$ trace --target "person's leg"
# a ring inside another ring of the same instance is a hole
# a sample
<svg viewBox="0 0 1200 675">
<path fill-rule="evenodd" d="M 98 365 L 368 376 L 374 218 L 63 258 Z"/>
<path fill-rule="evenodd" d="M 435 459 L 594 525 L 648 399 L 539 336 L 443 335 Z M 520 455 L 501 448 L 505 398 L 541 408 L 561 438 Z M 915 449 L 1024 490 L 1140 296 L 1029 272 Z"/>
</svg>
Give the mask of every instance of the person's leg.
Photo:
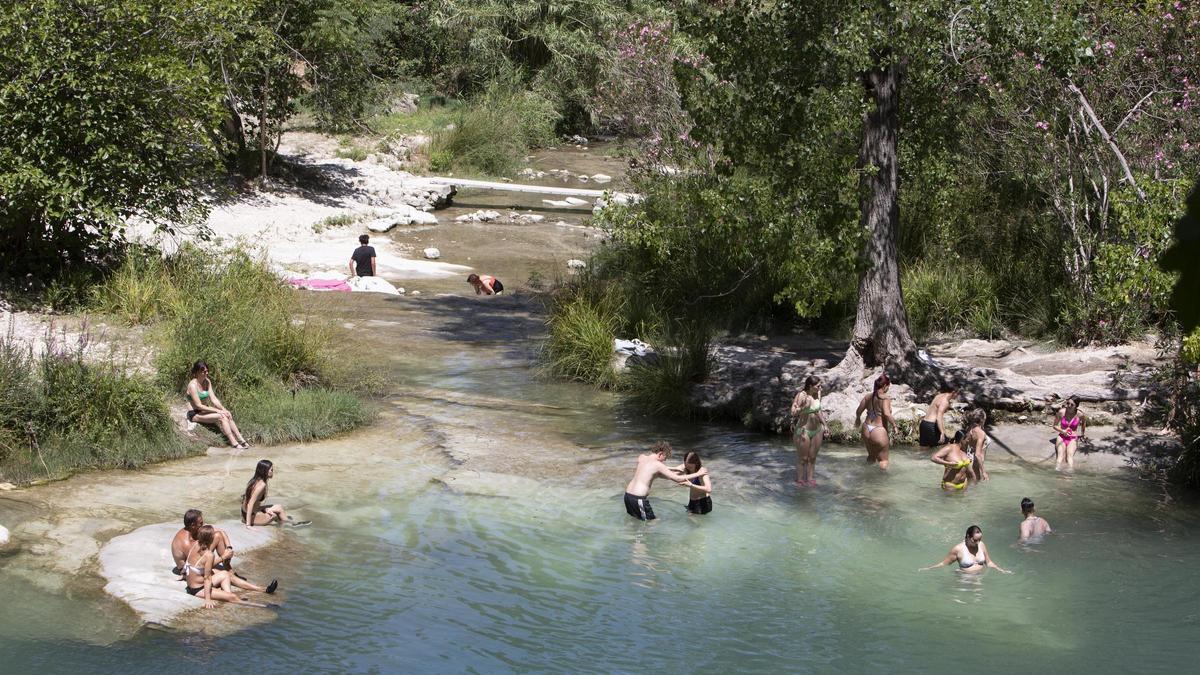
<svg viewBox="0 0 1200 675">
<path fill-rule="evenodd" d="M 213 573 L 213 580 L 214 586 L 219 584 L 223 590 L 232 591 L 232 587 L 236 587 L 258 592 L 265 592 L 266 588 L 253 584 L 246 580 L 240 578 L 228 571 L 218 571 Z"/>
<path fill-rule="evenodd" d="M 809 485 L 815 485 L 815 465 L 818 453 L 823 441 L 823 433 L 813 437 L 810 441 L 810 446 L 809 461 L 807 469 L 808 472 L 807 479 Z"/>
<path fill-rule="evenodd" d="M 1073 470 L 1074 466 L 1073 458 L 1077 449 L 1077 438 L 1073 438 L 1069 442 L 1065 444 L 1065 455 L 1067 467 L 1069 470 Z"/>
<path fill-rule="evenodd" d="M 240 430 L 237 426 L 231 414 L 226 417 L 229 426 L 232 432 L 237 439 L 239 444 L 244 445 L 248 445 L 243 436 L 241 435 Z"/>
<path fill-rule="evenodd" d="M 281 522 L 285 522 L 289 518 L 281 505 L 273 505 L 266 507 L 265 511 Z"/>
<path fill-rule="evenodd" d="M 242 598 L 229 590 L 213 587 L 210 592 L 212 600 L 215 600 L 227 602 L 235 604 L 239 604 L 243 602 Z"/>
<path fill-rule="evenodd" d="M 886 429 L 880 427 L 874 432 L 877 437 L 878 449 L 876 455 L 876 459 L 881 470 L 887 470 L 889 465 L 888 455 L 890 442 Z"/>
<path fill-rule="evenodd" d="M 269 511 L 261 510 L 254 514 L 252 522 L 254 526 L 268 525 L 275 521 L 277 516 Z"/>
<path fill-rule="evenodd" d="M 1059 469 L 1065 457 L 1064 445 L 1061 437 L 1057 437 L 1054 442 L 1055 446 L 1056 469 Z"/>
<path fill-rule="evenodd" d="M 806 448 L 808 441 L 807 437 L 804 431 L 800 430 L 793 438 L 796 456 L 796 479 L 795 483 L 798 485 L 803 485 L 805 480 L 805 470 Z"/>
</svg>

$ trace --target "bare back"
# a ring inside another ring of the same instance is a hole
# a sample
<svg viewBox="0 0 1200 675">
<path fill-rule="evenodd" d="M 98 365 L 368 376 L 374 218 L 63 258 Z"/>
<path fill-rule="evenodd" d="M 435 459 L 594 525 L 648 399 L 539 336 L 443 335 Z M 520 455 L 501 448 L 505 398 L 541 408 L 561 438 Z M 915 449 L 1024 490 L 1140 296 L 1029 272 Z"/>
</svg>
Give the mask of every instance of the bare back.
<svg viewBox="0 0 1200 675">
<path fill-rule="evenodd" d="M 942 417 L 949 408 L 950 404 L 950 393 L 940 393 L 935 396 L 931 402 L 928 411 L 922 419 L 924 421 L 935 422 Z"/>
</svg>

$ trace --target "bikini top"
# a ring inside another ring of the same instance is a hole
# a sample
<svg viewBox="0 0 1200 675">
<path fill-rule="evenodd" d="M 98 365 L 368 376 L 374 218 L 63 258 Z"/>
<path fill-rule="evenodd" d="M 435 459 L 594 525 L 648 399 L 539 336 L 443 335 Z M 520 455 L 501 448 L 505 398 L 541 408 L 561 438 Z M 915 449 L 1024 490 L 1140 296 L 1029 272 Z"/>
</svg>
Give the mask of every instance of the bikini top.
<svg viewBox="0 0 1200 675">
<path fill-rule="evenodd" d="M 809 406 L 801 411 L 807 414 L 813 414 L 821 411 L 821 400 L 813 397 L 810 401 Z"/>
<path fill-rule="evenodd" d="M 963 557 L 959 559 L 960 568 L 964 569 L 980 565 L 985 564 L 986 558 L 980 549 L 980 555 L 972 555 L 968 549 L 964 547 Z"/>
<path fill-rule="evenodd" d="M 1074 431 L 1079 427 L 1080 420 L 1077 414 L 1068 422 L 1064 415 L 1060 420 L 1060 425 L 1065 430 Z"/>
<path fill-rule="evenodd" d="M 203 575 L 204 570 L 202 562 L 209 551 L 203 551 L 195 564 L 189 562 L 186 557 L 182 569 L 185 576 L 192 573 L 199 575 Z"/>
<path fill-rule="evenodd" d="M 699 477 L 694 477 L 690 479 L 690 482 L 694 485 L 700 486 L 703 485 L 702 479 Z"/>
</svg>

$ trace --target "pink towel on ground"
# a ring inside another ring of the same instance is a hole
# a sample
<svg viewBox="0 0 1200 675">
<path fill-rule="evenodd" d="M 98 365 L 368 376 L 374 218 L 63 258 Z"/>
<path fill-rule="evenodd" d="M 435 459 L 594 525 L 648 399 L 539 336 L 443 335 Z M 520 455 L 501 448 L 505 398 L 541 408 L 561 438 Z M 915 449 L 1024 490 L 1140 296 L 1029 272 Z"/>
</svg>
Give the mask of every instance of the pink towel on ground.
<svg viewBox="0 0 1200 675">
<path fill-rule="evenodd" d="M 317 291 L 335 291 L 348 292 L 352 289 L 345 280 L 329 279 L 297 278 L 289 278 L 288 283 L 300 288 Z"/>
</svg>

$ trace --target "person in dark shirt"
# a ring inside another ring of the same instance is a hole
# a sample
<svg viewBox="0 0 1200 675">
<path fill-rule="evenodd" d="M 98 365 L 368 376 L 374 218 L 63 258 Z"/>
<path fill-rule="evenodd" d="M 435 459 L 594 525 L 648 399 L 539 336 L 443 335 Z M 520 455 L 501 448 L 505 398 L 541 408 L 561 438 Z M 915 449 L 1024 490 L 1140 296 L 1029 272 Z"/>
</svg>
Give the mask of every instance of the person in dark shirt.
<svg viewBox="0 0 1200 675">
<path fill-rule="evenodd" d="M 374 248 L 368 245 L 369 237 L 364 234 L 359 237 L 360 246 L 353 253 L 349 265 L 350 272 L 351 276 L 365 277 L 368 276 L 376 276 L 376 253 Z"/>
</svg>

